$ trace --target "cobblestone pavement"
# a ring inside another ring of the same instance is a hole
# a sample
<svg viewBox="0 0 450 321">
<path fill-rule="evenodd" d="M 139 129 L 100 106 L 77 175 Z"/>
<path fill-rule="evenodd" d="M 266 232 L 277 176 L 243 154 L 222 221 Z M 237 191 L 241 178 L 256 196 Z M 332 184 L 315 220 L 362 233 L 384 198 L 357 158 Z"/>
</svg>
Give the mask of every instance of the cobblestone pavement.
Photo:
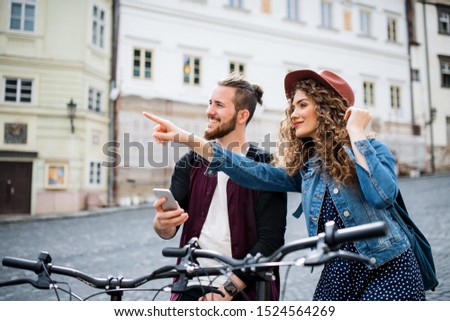
<svg viewBox="0 0 450 321">
<path fill-rule="evenodd" d="M 151 226 L 154 212 L 150 205 L 133 208 L 108 209 L 67 215 L 40 217 L 0 217 L 0 257 L 15 256 L 34 260 L 42 250 L 48 251 L 52 256 L 54 265 L 67 266 L 100 277 L 123 275 L 127 279 L 148 274 L 156 268 L 173 263 L 173 259 L 161 257 L 161 249 L 166 246 L 177 246 L 178 238 L 168 241 L 162 240 L 155 235 Z M 450 268 L 449 264 L 450 224 L 450 173 L 416 178 L 400 178 L 400 186 L 410 214 L 431 243 L 440 281 L 440 285 L 435 292 L 427 292 L 427 299 L 432 300 L 450 300 Z M 311 297 L 320 274 L 320 268 L 311 269 L 304 267 L 293 267 L 289 270 L 282 268 L 283 299 L 309 301 Z M 0 288 L 0 300 L 56 300 L 55 292 L 37 290 L 28 285 Z M 298 220 L 289 215 L 286 237 L 287 242 L 306 237 L 305 224 L 303 217 Z M 123 300 L 152 300 L 156 295 L 156 300 L 168 300 L 167 293 L 147 292 L 126 292 Z M 84 297 L 99 292 L 76 280 L 57 276 L 56 280 L 69 282 L 72 290 Z M 0 266 L 0 282 L 19 277 L 34 277 L 31 272 L 17 270 Z M 155 280 L 142 287 L 157 289 L 170 282 L 170 280 Z M 289 207 L 292 212 L 300 201 L 300 194 L 290 194 Z M 286 256 L 286 260 L 294 259 L 308 252 L 299 252 L 295 255 Z M 94 297 L 91 300 L 109 300 L 103 295 Z M 68 295 L 60 294 L 62 300 L 68 300 Z"/>
</svg>

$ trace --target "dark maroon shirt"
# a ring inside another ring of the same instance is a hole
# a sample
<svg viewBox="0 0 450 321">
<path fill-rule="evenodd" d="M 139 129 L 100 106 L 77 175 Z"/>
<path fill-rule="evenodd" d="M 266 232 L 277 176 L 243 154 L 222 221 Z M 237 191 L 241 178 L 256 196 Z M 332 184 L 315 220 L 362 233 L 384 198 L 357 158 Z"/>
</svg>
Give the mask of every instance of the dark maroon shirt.
<svg viewBox="0 0 450 321">
<path fill-rule="evenodd" d="M 286 225 L 287 197 L 286 193 L 274 192 L 267 192 L 247 189 L 235 183 L 230 179 L 227 183 L 228 213 L 229 217 L 232 257 L 238 259 L 242 259 L 249 253 L 253 255 L 260 253 L 265 256 L 272 254 L 279 247 L 284 244 L 284 236 Z M 189 214 L 189 218 L 184 224 L 179 246 L 185 245 L 192 237 L 199 237 L 208 212 L 217 183 L 217 176 L 204 176 L 208 163 L 193 152 L 189 152 L 180 159 L 176 164 L 170 188 L 181 207 Z M 247 284 L 245 292 L 249 299 L 256 300 L 256 287 L 254 278 L 239 271 L 233 272 Z M 261 150 L 251 146 L 246 156 L 257 161 L 267 162 L 271 160 L 270 155 Z M 272 300 L 279 300 L 279 273 L 276 269 L 277 280 L 272 283 Z"/>
</svg>

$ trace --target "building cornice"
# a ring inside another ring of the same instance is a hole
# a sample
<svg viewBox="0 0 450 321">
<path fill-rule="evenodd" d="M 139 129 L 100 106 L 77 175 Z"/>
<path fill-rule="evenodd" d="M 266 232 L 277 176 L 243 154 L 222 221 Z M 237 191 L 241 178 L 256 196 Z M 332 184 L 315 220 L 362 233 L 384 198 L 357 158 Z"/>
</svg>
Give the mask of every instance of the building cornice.
<svg viewBox="0 0 450 321">
<path fill-rule="evenodd" d="M 11 66 L 16 65 L 21 67 L 26 66 L 33 67 L 39 69 L 53 68 L 56 69 L 60 68 L 77 70 L 81 70 L 85 73 L 101 78 L 105 80 L 110 80 L 110 75 L 109 71 L 103 71 L 96 69 L 92 66 L 85 63 L 81 61 L 41 58 L 33 57 L 31 60 L 29 56 L 7 55 L 0 55 L 0 66 L 5 65 Z"/>
<path fill-rule="evenodd" d="M 408 60 L 408 55 L 406 46 L 404 53 L 386 52 L 386 47 L 382 46 L 380 50 L 373 47 L 367 47 L 359 45 L 355 42 L 347 42 L 339 41 L 335 36 L 331 37 L 318 37 L 303 33 L 295 32 L 284 29 L 279 29 L 260 24 L 252 23 L 247 19 L 238 20 L 228 19 L 222 15 L 218 20 L 216 16 L 209 14 L 202 14 L 198 12 L 181 11 L 173 7 L 166 7 L 140 2 L 134 2 L 132 3 L 127 3 L 126 7 L 133 9 L 147 18 L 146 12 L 152 12 L 159 15 L 165 16 L 169 16 L 173 18 L 178 18 L 197 23 L 203 23 L 211 25 L 213 27 L 220 27 L 237 30 L 240 32 L 247 32 L 252 34 L 252 36 L 273 38 L 277 41 L 287 41 L 311 44 L 328 48 L 332 47 L 341 50 L 352 52 L 356 51 L 362 53 L 388 58 Z M 334 35 L 339 30 L 332 30 Z"/>
</svg>

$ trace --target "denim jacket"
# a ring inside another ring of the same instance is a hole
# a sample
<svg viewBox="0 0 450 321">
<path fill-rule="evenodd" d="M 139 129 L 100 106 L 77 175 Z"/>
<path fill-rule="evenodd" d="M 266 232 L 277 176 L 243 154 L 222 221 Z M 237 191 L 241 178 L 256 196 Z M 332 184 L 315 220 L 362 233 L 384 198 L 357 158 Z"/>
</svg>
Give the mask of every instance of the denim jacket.
<svg viewBox="0 0 450 321">
<path fill-rule="evenodd" d="M 293 215 L 297 217 L 304 213 L 309 237 L 317 234 L 320 213 L 326 189 L 329 191 L 340 217 L 347 228 L 363 224 L 380 221 L 386 222 L 388 231 L 387 235 L 379 238 L 374 238 L 355 242 L 355 246 L 360 254 L 373 258 L 375 262 L 370 268 L 377 267 L 404 252 L 410 245 L 406 235 L 390 214 L 395 210 L 394 204 L 398 191 L 398 184 L 394 168 L 395 164 L 395 159 L 386 144 L 374 139 L 368 139 L 355 142 L 356 147 L 365 156 L 368 166 L 368 171 L 357 164 L 352 150 L 346 147 L 346 151 L 355 164 L 359 184 L 351 187 L 339 185 L 319 170 L 317 158 L 311 158 L 306 166 L 294 176 L 288 176 L 285 169 L 262 163 L 257 163 L 223 148 L 217 144 L 213 144 L 214 157 L 205 173 L 212 176 L 216 171 L 223 171 L 239 184 L 248 188 L 275 191 L 302 192 L 302 204 Z"/>
</svg>

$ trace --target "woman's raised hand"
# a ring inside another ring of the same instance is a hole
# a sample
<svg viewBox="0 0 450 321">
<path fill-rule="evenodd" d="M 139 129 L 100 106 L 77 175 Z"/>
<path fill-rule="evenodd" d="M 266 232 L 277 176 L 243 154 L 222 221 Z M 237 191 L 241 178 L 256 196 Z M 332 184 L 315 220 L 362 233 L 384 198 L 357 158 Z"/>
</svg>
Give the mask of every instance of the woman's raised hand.
<svg viewBox="0 0 450 321">
<path fill-rule="evenodd" d="M 369 169 L 367 161 L 365 157 L 359 150 L 354 142 L 366 139 L 365 130 L 370 121 L 372 117 L 368 111 L 363 109 L 354 107 L 349 107 L 346 112 L 344 118 L 347 122 L 346 128 L 349 136 L 356 161 L 358 164 L 368 171 Z"/>
<path fill-rule="evenodd" d="M 354 107 L 349 107 L 346 112 L 344 118 L 347 122 L 346 128 L 349 133 L 356 132 L 359 134 L 363 134 L 365 130 L 372 118 L 372 117 L 368 111 L 363 109 Z"/>
</svg>

